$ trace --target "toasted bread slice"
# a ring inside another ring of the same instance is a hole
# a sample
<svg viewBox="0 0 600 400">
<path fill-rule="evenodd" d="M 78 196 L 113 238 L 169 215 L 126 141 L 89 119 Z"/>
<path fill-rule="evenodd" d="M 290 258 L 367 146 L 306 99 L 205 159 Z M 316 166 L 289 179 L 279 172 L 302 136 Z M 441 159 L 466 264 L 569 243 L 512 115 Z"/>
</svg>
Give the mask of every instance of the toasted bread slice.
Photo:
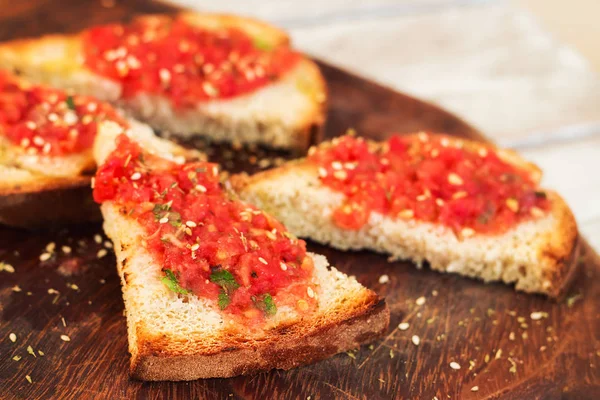
<svg viewBox="0 0 600 400">
<path fill-rule="evenodd" d="M 471 237 L 464 237 L 443 225 L 414 219 L 395 218 L 375 212 L 371 213 L 367 223 L 359 230 L 346 230 L 333 223 L 332 212 L 344 202 L 345 195 L 329 188 L 321 183 L 317 166 L 305 159 L 291 162 L 279 168 L 259 173 L 249 177 L 243 174 L 232 177 L 231 183 L 242 199 L 270 213 L 284 223 L 292 233 L 344 250 L 355 249 L 369 249 L 390 255 L 392 259 L 406 259 L 414 261 L 420 267 L 426 260 L 434 270 L 461 274 L 487 281 L 500 281 L 515 285 L 517 290 L 546 294 L 551 297 L 560 297 L 571 282 L 577 264 L 578 236 L 576 222 L 569 208 L 559 195 L 546 190 L 550 203 L 550 210 L 543 216 L 520 223 L 501 234 L 477 234 Z M 542 176 L 538 168 L 523 160 L 513 152 L 498 149 L 498 155 L 505 161 L 524 169 L 537 181 Z M 478 143 L 460 139 L 448 139 L 451 145 L 480 147 Z"/>
<path fill-rule="evenodd" d="M 43 152 L 30 152 L 28 148 L 15 143 L 4 136 L 0 124 L 0 224 L 29 228 L 48 226 L 57 223 L 65 224 L 100 220 L 101 216 L 98 207 L 91 198 L 90 184 L 95 165 L 91 148 L 77 152 L 58 155 L 47 154 Z M 133 120 L 126 121 L 140 136 L 139 140 L 157 142 L 174 152 L 181 152 L 180 148 L 168 141 L 157 138 L 149 127 Z M 15 77 L 1 75 L 5 78 L 25 88 L 32 87 L 29 83 Z M 28 96 L 29 101 L 33 102 L 36 96 Z M 27 106 L 36 107 L 40 105 L 31 103 Z"/>
<path fill-rule="evenodd" d="M 324 79 L 315 63 L 304 57 L 277 79 L 251 92 L 226 99 L 214 99 L 183 107 L 176 107 L 169 98 L 156 94 L 140 92 L 132 96 L 123 97 L 123 88 L 120 82 L 94 73 L 83 64 L 82 34 L 72 35 L 51 35 L 36 39 L 17 40 L 0 45 L 0 67 L 19 72 L 34 81 L 47 83 L 57 87 L 73 89 L 77 93 L 92 95 L 102 100 L 116 103 L 135 117 L 149 123 L 153 128 L 167 131 L 185 137 L 202 134 L 218 141 L 235 141 L 261 144 L 277 148 L 306 150 L 311 144 L 316 143 L 324 120 L 326 92 Z M 240 30 L 255 40 L 272 47 L 288 45 L 288 36 L 280 30 L 264 23 L 246 18 L 226 15 L 183 13 L 175 17 L 155 15 L 138 17 L 137 21 L 150 21 L 160 24 L 168 23 L 173 18 L 180 18 L 190 24 L 209 30 L 232 28 Z"/>
<path fill-rule="evenodd" d="M 331 267 L 323 256 L 310 253 L 315 267 L 311 280 L 317 287 L 318 303 L 315 310 L 309 314 L 300 315 L 293 309 L 281 309 L 258 328 L 248 329 L 237 324 L 212 301 L 192 294 L 182 295 L 169 290 L 161 281 L 163 265 L 156 261 L 144 244 L 147 233 L 140 224 L 113 201 L 106 201 L 101 206 L 106 234 L 113 240 L 126 308 L 132 377 L 144 380 L 191 380 L 201 378 L 224 377 L 247 374 L 275 368 L 286 369 L 317 361 L 375 339 L 386 331 L 389 321 L 389 311 L 383 300 L 351 278 Z M 100 165 L 115 147 L 115 139 L 121 130 L 118 126 L 108 123 L 102 125 L 95 146 L 95 157 Z M 171 158 L 170 153 L 156 148 L 153 153 L 165 158 Z"/>
</svg>

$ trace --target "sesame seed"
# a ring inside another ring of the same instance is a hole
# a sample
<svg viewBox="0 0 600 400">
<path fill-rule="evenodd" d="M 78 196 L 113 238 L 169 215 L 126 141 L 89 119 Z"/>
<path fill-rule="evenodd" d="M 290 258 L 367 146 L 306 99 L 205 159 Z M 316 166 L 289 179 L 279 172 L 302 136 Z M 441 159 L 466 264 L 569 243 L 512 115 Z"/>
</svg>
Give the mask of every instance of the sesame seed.
<svg viewBox="0 0 600 400">
<path fill-rule="evenodd" d="M 545 312 L 539 311 L 535 311 L 537 312 L 533 312 L 530 314 L 530 318 L 533 320 L 539 320 L 543 318 L 547 318 L 548 316 L 549 315 Z"/>
<path fill-rule="evenodd" d="M 63 335 L 60 336 L 60 339 L 66 342 L 69 342 L 71 340 L 69 336 L 63 334 Z"/>
<path fill-rule="evenodd" d="M 423 296 L 422 296 L 418 298 L 415 302 L 418 306 L 422 306 L 426 302 L 426 298 Z"/>
<path fill-rule="evenodd" d="M 487 156 L 488 152 L 486 148 L 482 147 L 478 149 L 478 155 L 483 158 Z"/>
<path fill-rule="evenodd" d="M 466 238 L 468 237 L 472 237 L 475 233 L 475 232 L 473 229 L 469 228 L 463 228 L 461 231 L 461 235 Z"/>
<path fill-rule="evenodd" d="M 473 386 L 471 389 L 472 392 L 477 392 L 479 389 L 479 387 L 477 386 Z"/>
<path fill-rule="evenodd" d="M 401 331 L 405 331 L 409 328 L 410 324 L 407 322 L 403 322 L 399 324 L 398 327 Z"/>
<path fill-rule="evenodd" d="M 540 208 L 536 207 L 532 207 L 530 211 L 531 215 L 537 218 L 541 217 L 545 214 L 544 213 Z"/>
<path fill-rule="evenodd" d="M 9 339 L 14 343 L 15 341 L 16 343 L 17 337 L 15 333 L 10 333 L 9 335 Z"/>
<path fill-rule="evenodd" d="M 16 286 L 12 287 L 12 291 L 15 292 L 20 292 L 23 290 L 19 287 L 21 286 L 15 285 Z"/>
<path fill-rule="evenodd" d="M 439 156 L 439 149 L 433 149 L 430 154 L 431 154 L 432 159 L 433 158 L 435 158 Z"/>
<path fill-rule="evenodd" d="M 448 182 L 452 185 L 462 185 L 463 183 L 463 181 L 461 177 L 455 173 L 450 173 L 448 176 Z"/>
<path fill-rule="evenodd" d="M 113 247 L 113 246 L 112 242 L 108 241 L 105 241 L 104 243 L 104 247 L 110 249 L 114 248 Z"/>
<path fill-rule="evenodd" d="M 380 284 L 384 284 L 389 282 L 389 276 L 385 274 L 379 277 L 379 282 Z"/>
<path fill-rule="evenodd" d="M 43 262 L 49 260 L 51 258 L 51 254 L 46 252 L 44 253 L 43 253 L 39 256 L 39 260 Z"/>
<path fill-rule="evenodd" d="M 418 135 L 419 140 L 422 142 L 427 142 L 429 138 L 429 136 L 424 132 L 419 132 Z"/>
<path fill-rule="evenodd" d="M 27 121 L 26 123 L 26 127 L 31 130 L 35 130 L 37 128 L 37 124 L 35 122 L 31 121 Z"/>
<path fill-rule="evenodd" d="M 205 93 L 210 97 L 214 97 L 218 95 L 218 90 L 210 83 L 205 81 L 204 83 L 203 81 L 202 87 Z"/>
<path fill-rule="evenodd" d="M 70 126 L 74 125 L 78 120 L 77 114 L 75 112 L 71 111 L 67 111 L 64 115 L 63 119 L 66 124 Z"/>
<path fill-rule="evenodd" d="M 338 179 L 339 180 L 345 180 L 347 177 L 348 176 L 346 171 L 342 170 L 338 170 L 333 173 L 334 178 Z"/>
<path fill-rule="evenodd" d="M 131 180 L 139 180 L 141 178 L 141 174 L 140 172 L 136 172 L 131 175 Z"/>
<path fill-rule="evenodd" d="M 268 265 L 268 263 L 264 258 L 260 257 L 257 259 L 262 263 L 266 265 Z"/>
<path fill-rule="evenodd" d="M 285 263 L 281 262 L 280 261 L 280 266 L 283 271 L 286 271 L 287 269 L 287 265 Z"/>
<path fill-rule="evenodd" d="M 103 239 L 102 239 L 101 235 L 97 234 L 94 236 L 94 240 L 97 244 L 101 244 Z"/>
<path fill-rule="evenodd" d="M 312 298 L 316 295 L 315 294 L 312 288 L 311 287 L 307 287 L 307 293 L 310 298 Z"/>
<path fill-rule="evenodd" d="M 60 292 L 55 289 L 51 288 L 50 288 L 47 290 L 48 294 L 59 294 Z"/>
<path fill-rule="evenodd" d="M 171 74 L 167 69 L 163 68 L 159 70 L 159 76 L 160 80 L 164 83 L 168 83 L 171 79 Z"/>
<path fill-rule="evenodd" d="M 445 138 L 442 138 L 440 142 L 443 147 L 448 147 L 450 143 L 448 138 L 444 137 Z"/>
<path fill-rule="evenodd" d="M 297 305 L 300 310 L 304 311 L 308 309 L 308 303 L 306 301 L 301 299 L 297 301 Z"/>
<path fill-rule="evenodd" d="M 458 363 L 453 361 L 453 362 L 450 363 L 450 367 L 455 370 L 460 370 L 461 368 L 461 367 Z"/>
<path fill-rule="evenodd" d="M 32 377 L 31 379 L 30 375 L 26 375 L 26 377 L 25 377 L 27 381 L 31 384 L 32 382 Z"/>
<path fill-rule="evenodd" d="M 410 209 L 405 209 L 399 212 L 398 213 L 398 217 L 405 219 L 410 219 L 414 217 L 414 211 Z"/>
<path fill-rule="evenodd" d="M 191 250 L 194 251 L 198 250 L 200 246 L 198 243 L 195 243 L 195 244 L 191 246 Z"/>
<path fill-rule="evenodd" d="M 506 200 L 506 205 L 512 212 L 517 213 L 519 210 L 519 203 L 516 199 L 512 198 L 510 198 Z"/>
<path fill-rule="evenodd" d="M 164 224 L 168 222 L 169 221 L 168 217 L 164 216 L 166 217 L 162 217 L 159 221 L 160 224 Z"/>
<path fill-rule="evenodd" d="M 419 336 L 415 335 L 413 335 L 411 339 L 413 344 L 416 346 L 419 346 L 420 342 L 420 340 Z"/>
<path fill-rule="evenodd" d="M 318 171 L 319 175 L 321 178 L 325 178 L 327 176 L 327 172 L 325 168 L 321 167 L 319 167 Z"/>
<path fill-rule="evenodd" d="M 191 228 L 196 227 L 197 225 L 196 223 L 190 220 L 189 220 L 187 221 L 186 222 L 186 226 L 190 227 Z"/>
<path fill-rule="evenodd" d="M 108 252 L 107 251 L 106 249 L 100 249 L 97 253 L 97 258 L 100 259 L 106 256 Z"/>
<path fill-rule="evenodd" d="M 200 184 L 197 184 L 195 187 L 195 189 L 203 193 L 207 192 L 207 191 L 206 187 Z"/>
<path fill-rule="evenodd" d="M 452 199 L 458 199 L 463 198 L 467 196 L 467 192 L 465 191 L 457 191 L 459 192 L 455 192 L 452 196 Z"/>
<path fill-rule="evenodd" d="M 342 169 L 342 165 L 341 162 L 337 161 L 335 161 L 331 163 L 332 168 L 335 170 L 340 170 Z"/>
<path fill-rule="evenodd" d="M 38 146 L 42 146 L 45 143 L 43 139 L 39 136 L 35 136 L 33 139 L 33 143 Z"/>
</svg>

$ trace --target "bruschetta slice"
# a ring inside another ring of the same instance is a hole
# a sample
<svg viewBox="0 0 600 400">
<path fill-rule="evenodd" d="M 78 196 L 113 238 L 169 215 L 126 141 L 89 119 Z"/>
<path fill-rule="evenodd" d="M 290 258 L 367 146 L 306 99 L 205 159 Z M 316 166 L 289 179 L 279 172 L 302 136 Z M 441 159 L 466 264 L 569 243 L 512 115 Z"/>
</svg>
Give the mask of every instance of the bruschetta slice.
<svg viewBox="0 0 600 400">
<path fill-rule="evenodd" d="M 101 205 L 105 232 L 113 242 L 122 283 L 127 318 L 132 377 L 144 380 L 184 380 L 241 375 L 275 368 L 286 369 L 317 361 L 375 339 L 387 331 L 389 312 L 383 300 L 357 282 L 329 265 L 323 256 L 307 252 L 305 243 L 288 232 L 285 227 L 269 215 L 235 198 L 226 183 L 221 182 L 219 170 L 216 164 L 204 162 L 184 163 L 162 148 L 149 148 L 128 136 L 120 125 L 113 123 L 101 124 L 93 155 L 99 165 L 95 180 L 94 197 Z"/>
<path fill-rule="evenodd" d="M 576 222 L 568 206 L 558 194 L 540 187 L 541 170 L 511 151 L 499 149 L 487 144 L 440 135 L 421 133 L 407 136 L 394 135 L 385 143 L 376 143 L 351 135 L 345 135 L 311 149 L 307 158 L 253 176 L 241 175 L 232 177 L 232 185 L 242 199 L 272 214 L 286 225 L 293 234 L 343 249 L 369 249 L 390 255 L 392 259 L 408 259 L 421 266 L 425 261 L 435 270 L 460 274 L 488 281 L 500 281 L 515 285 L 516 289 L 558 297 L 565 291 L 575 272 L 578 237 Z"/>
</svg>

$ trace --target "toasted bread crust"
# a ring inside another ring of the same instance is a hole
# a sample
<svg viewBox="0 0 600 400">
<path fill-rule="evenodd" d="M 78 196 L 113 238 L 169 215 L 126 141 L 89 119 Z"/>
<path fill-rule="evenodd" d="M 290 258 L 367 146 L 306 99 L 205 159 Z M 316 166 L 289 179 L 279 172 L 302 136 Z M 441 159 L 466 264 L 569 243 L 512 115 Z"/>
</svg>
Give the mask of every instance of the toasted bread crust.
<svg viewBox="0 0 600 400">
<path fill-rule="evenodd" d="M 579 247 L 578 232 L 575 219 L 567 204 L 556 192 L 546 191 L 551 203 L 550 213 L 555 221 L 552 229 L 540 233 L 540 238 L 536 242 L 535 247 L 538 265 L 534 267 L 541 270 L 541 276 L 535 287 L 518 287 L 518 289 L 530 292 L 542 293 L 554 299 L 561 299 L 577 275 Z M 292 173 L 318 176 L 317 167 L 303 159 L 290 162 L 280 167 L 255 174 L 251 176 L 240 174 L 232 176 L 230 180 L 232 187 L 243 199 L 253 191 L 253 186 L 265 181 L 272 180 Z M 528 171 L 534 181 L 539 182 L 541 175 L 540 169 L 535 165 L 524 160 L 515 152 L 499 149 L 500 156 L 506 161 L 516 165 Z M 489 145 L 468 140 L 450 138 L 450 142 L 459 143 L 465 146 L 485 146 L 492 149 Z M 274 211 L 261 204 L 268 211 L 274 214 Z M 371 141 L 371 145 L 378 146 L 381 145 Z M 329 146 L 326 142 L 323 146 Z M 330 244 L 335 246 L 335 242 Z"/>
<path fill-rule="evenodd" d="M 81 176 L 65 179 L 39 179 L 25 185 L 16 185 L 0 189 L 0 224 L 29 229 L 52 226 L 59 223 L 66 224 L 99 221 L 101 217 L 98 205 L 93 201 L 90 188 L 90 177 Z"/>
<path fill-rule="evenodd" d="M 340 352 L 355 348 L 361 344 L 379 338 L 386 332 L 389 322 L 389 311 L 384 300 L 380 300 L 374 294 L 365 300 L 365 305 L 360 311 L 345 315 L 322 326 L 309 328 L 303 335 L 296 329 L 290 333 L 283 327 L 271 333 L 268 338 L 259 342 L 249 342 L 238 346 L 233 345 L 224 350 L 207 354 L 187 354 L 183 351 L 167 350 L 166 344 L 159 340 L 141 337 L 139 352 L 132 360 L 131 367 L 132 378 L 154 381 L 159 380 L 190 380 L 213 377 L 228 377 L 251 374 L 272 369 L 289 369 L 322 360 Z"/>
</svg>

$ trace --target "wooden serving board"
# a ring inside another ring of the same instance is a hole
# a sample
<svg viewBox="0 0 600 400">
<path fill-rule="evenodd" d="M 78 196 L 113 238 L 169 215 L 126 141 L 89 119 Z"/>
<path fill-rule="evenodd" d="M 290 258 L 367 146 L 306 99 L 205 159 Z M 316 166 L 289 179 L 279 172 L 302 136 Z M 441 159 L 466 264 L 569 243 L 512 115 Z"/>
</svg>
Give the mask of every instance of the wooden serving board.
<svg viewBox="0 0 600 400">
<path fill-rule="evenodd" d="M 348 399 L 437 398 L 585 399 L 600 398 L 600 295 L 599 274 L 600 259 L 584 242 L 579 262 L 583 268 L 565 302 L 556 303 L 539 296 L 516 293 L 510 288 L 499 284 L 486 285 L 469 279 L 437 273 L 402 262 L 388 263 L 384 256 L 363 252 L 340 252 L 309 242 L 309 250 L 325 254 L 340 270 L 357 276 L 360 282 L 386 297 L 392 314 L 388 336 L 370 345 L 313 365 L 285 372 L 275 371 L 254 376 L 186 382 L 142 382 L 129 380 L 126 325 L 114 256 L 110 250 L 101 258 L 105 246 L 96 242 L 102 229 L 99 224 L 42 232 L 28 232 L 0 227 L 0 261 L 4 262 L 0 276 L 0 399 L 147 399 L 151 398 L 212 399 Z M 480 139 L 479 132 L 443 110 L 321 63 L 331 91 L 326 137 L 331 137 L 352 126 L 364 136 L 380 139 L 390 132 L 409 132 L 423 129 Z M 113 8 L 102 7 L 100 1 L 60 1 L 12 1 L 0 1 L 0 40 L 55 31 L 76 31 L 90 24 L 125 19 L 138 12 L 167 12 L 175 10 L 163 4 L 138 1 L 117 2 Z M 262 150 L 237 152 L 227 147 L 209 148 L 230 170 L 255 170 L 265 154 Z M 51 242 L 56 247 L 48 261 L 39 259 Z M 410 324 L 405 331 L 398 328 L 401 321 Z M 390 277 L 388 283 L 379 283 L 382 275 Z M 70 247 L 70 255 L 61 251 L 62 246 Z M 192 144 L 207 149 L 199 140 Z M 454 361 L 461 369 L 450 368 Z"/>
</svg>

